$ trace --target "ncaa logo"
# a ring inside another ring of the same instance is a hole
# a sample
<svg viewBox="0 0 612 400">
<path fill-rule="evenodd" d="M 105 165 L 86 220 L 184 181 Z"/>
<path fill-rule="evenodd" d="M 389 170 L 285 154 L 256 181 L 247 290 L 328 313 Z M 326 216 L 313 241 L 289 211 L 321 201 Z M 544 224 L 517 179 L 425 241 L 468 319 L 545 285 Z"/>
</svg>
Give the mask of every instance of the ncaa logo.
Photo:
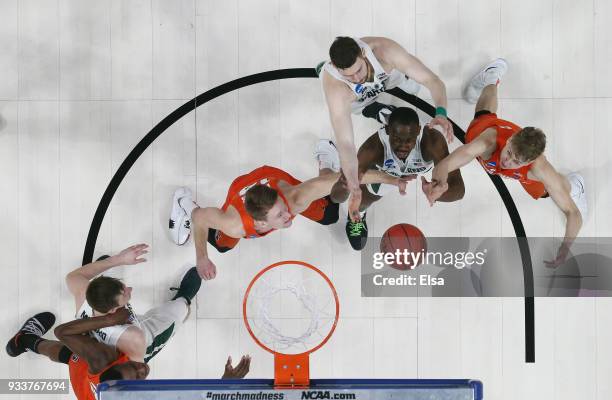
<svg viewBox="0 0 612 400">
<path fill-rule="evenodd" d="M 385 159 L 384 166 L 387 167 L 392 167 L 394 164 L 394 160 L 392 159 L 387 159 L 386 161 Z"/>
<path fill-rule="evenodd" d="M 492 161 L 488 162 L 487 161 L 487 166 L 494 167 L 496 166 L 496 162 Z"/>
<path fill-rule="evenodd" d="M 365 87 L 361 84 L 357 84 L 355 87 L 355 92 L 359 94 L 361 94 L 365 89 Z"/>
</svg>

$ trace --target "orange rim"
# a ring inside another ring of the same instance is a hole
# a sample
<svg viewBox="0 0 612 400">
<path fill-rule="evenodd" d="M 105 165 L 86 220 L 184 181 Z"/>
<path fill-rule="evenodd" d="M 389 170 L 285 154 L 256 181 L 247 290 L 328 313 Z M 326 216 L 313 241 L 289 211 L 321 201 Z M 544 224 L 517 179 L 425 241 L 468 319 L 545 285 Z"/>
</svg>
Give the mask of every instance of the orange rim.
<svg viewBox="0 0 612 400">
<path fill-rule="evenodd" d="M 253 332 L 247 318 L 247 300 L 252 287 L 257 280 L 266 272 L 274 268 L 289 264 L 296 264 L 311 269 L 317 273 L 326 281 L 332 292 L 335 302 L 335 318 L 332 326 L 326 337 L 316 346 L 304 352 L 296 354 L 287 354 L 293 356 L 309 354 L 319 349 L 329 340 L 336 328 L 339 316 L 339 301 L 337 293 L 333 284 L 329 278 L 321 271 L 312 265 L 301 261 L 288 260 L 275 263 L 261 270 L 251 281 L 248 286 L 243 299 L 243 319 L 249 333 L 258 345 L 274 355 L 283 354 L 268 347 L 259 340 Z"/>
</svg>

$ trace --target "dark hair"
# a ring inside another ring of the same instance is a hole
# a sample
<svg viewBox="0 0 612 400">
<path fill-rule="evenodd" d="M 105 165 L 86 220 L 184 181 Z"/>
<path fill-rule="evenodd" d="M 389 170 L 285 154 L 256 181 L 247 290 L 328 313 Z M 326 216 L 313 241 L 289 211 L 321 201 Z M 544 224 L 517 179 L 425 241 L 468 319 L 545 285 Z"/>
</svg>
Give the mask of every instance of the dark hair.
<svg viewBox="0 0 612 400">
<path fill-rule="evenodd" d="M 86 299 L 88 304 L 95 310 L 102 313 L 106 313 L 118 306 L 116 297 L 121 294 L 124 289 L 124 284 L 119 279 L 106 276 L 100 276 L 93 279 L 89 284 L 86 291 Z"/>
<path fill-rule="evenodd" d="M 546 139 L 545 135 L 541 129 L 533 127 L 525 127 L 519 131 L 519 132 L 512 136 L 512 148 L 520 162 L 530 162 L 534 160 L 543 153 L 546 143 Z"/>
<path fill-rule="evenodd" d="M 344 69 L 353 65 L 356 61 L 358 56 L 361 55 L 361 49 L 356 41 L 350 37 L 336 37 L 329 50 L 330 59 L 334 66 L 340 69 Z"/>
<path fill-rule="evenodd" d="M 399 107 L 394 109 L 391 114 L 388 121 L 388 125 L 398 124 L 403 125 L 419 124 L 419 119 L 418 115 L 414 109 L 406 107 Z"/>
<path fill-rule="evenodd" d="M 265 221 L 268 212 L 276 202 L 278 198 L 278 192 L 269 186 L 261 184 L 257 184 L 250 188 L 246 193 L 244 202 L 247 213 L 256 220 Z"/>
<path fill-rule="evenodd" d="M 122 374 L 115 368 L 116 365 L 110 367 L 100 375 L 99 380 L 101 382 L 109 380 L 122 380 L 123 378 Z"/>
</svg>

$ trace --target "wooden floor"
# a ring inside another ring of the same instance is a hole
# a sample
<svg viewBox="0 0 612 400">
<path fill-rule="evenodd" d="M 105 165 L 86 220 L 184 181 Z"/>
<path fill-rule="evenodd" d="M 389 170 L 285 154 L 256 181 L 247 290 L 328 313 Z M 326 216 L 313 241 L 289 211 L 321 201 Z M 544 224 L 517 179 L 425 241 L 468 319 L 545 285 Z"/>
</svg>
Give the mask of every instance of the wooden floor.
<svg viewBox="0 0 612 400">
<path fill-rule="evenodd" d="M 612 3 L 606 0 L 427 0 L 336 0 L 332 1 L 264 0 L 249 1 L 163 0 L 0 0 L 0 225 L 0 302 L 3 315 L 0 337 L 8 339 L 29 315 L 44 310 L 53 311 L 62 323 L 74 317 L 73 302 L 62 277 L 80 264 L 90 223 L 100 198 L 115 171 L 138 141 L 160 120 L 195 95 L 238 77 L 279 68 L 312 67 L 325 58 L 335 35 L 391 37 L 417 56 L 446 82 L 450 117 L 466 129 L 474 108 L 460 98 L 464 83 L 487 61 L 503 55 L 511 66 L 500 87 L 500 116 L 522 125 L 540 126 L 548 135 L 547 157 L 562 173 L 578 170 L 585 176 L 590 209 L 581 236 L 612 236 L 612 189 L 610 185 L 612 106 Z M 311 358 L 313 378 L 471 378 L 483 380 L 487 399 L 612 399 L 612 300 L 582 298 L 536 299 L 536 364 L 524 364 L 523 298 L 360 298 L 359 255 L 346 244 L 343 216 L 337 225 L 328 228 L 297 219 L 293 228 L 258 240 L 243 241 L 236 250 L 226 254 L 210 253 L 219 270 L 217 279 L 204 283 L 191 318 L 151 364 L 153 378 L 219 378 L 226 356 L 253 355 L 251 377 L 272 377 L 272 358 L 254 344 L 241 321 L 241 303 L 245 285 L 260 268 L 284 258 L 302 259 L 329 273 L 339 293 L 343 312 L 336 332 L 328 344 Z M 148 263 L 118 268 L 115 274 L 134 287 L 132 304 L 139 313 L 171 297 L 167 288 L 177 281 L 186 264 L 194 261 L 193 243 L 178 248 L 168 239 L 167 222 L 173 190 L 183 185 L 191 187 L 201 205 L 221 205 L 231 179 L 263 164 L 278 166 L 304 180 L 317 174 L 312 152 L 316 139 L 332 136 L 319 82 L 314 79 L 294 79 L 250 86 L 207 103 L 174 124 L 141 156 L 117 190 L 104 220 L 96 246 L 96 256 L 142 242 L 152 245 Z M 408 221 L 432 236 L 513 236 L 513 228 L 496 190 L 475 162 L 461 170 L 467 187 L 464 201 L 430 207 L 414 184 L 406 198 L 388 196 L 367 215 L 372 236 L 380 235 L 392 223 Z M 550 200 L 532 201 L 515 182 L 507 182 L 529 236 L 563 236 L 565 219 Z M 0 378 L 68 377 L 68 368 L 28 353 L 16 359 L 0 355 Z M 358 117 L 354 122 L 358 142 L 374 132 L 377 125 Z"/>
</svg>

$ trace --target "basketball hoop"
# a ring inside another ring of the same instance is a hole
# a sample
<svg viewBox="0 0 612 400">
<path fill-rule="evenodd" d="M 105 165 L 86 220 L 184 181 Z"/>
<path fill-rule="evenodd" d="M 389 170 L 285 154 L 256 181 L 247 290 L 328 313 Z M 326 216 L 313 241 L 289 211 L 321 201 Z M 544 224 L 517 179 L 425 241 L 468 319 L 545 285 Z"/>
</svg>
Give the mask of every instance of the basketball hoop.
<svg viewBox="0 0 612 400">
<path fill-rule="evenodd" d="M 323 346 L 332 335 L 337 325 L 339 314 L 339 303 L 337 293 L 330 279 L 321 271 L 312 265 L 299 261 L 283 261 L 271 265 L 260 271 L 252 280 L 248 286 L 243 301 L 243 318 L 248 331 L 258 345 L 274 355 L 275 386 L 307 386 L 309 382 L 309 355 Z"/>
</svg>

